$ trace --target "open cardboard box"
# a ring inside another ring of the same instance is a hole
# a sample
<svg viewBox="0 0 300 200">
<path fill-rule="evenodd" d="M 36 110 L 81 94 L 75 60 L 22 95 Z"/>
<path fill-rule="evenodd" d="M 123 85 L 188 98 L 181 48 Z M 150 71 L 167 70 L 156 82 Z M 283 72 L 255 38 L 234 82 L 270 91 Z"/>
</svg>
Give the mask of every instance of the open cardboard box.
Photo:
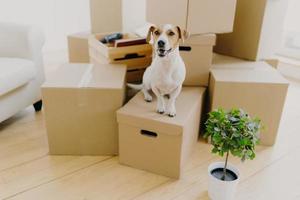
<svg viewBox="0 0 300 200">
<path fill-rule="evenodd" d="M 96 62 L 103 63 L 126 64 L 128 69 L 145 68 L 151 64 L 152 56 L 152 48 L 150 44 L 144 44 L 136 45 L 121 47 L 115 47 L 111 44 L 105 44 L 99 41 L 108 35 L 113 33 L 104 33 L 102 34 L 98 34 L 92 35 L 89 39 L 89 43 L 90 55 Z M 138 38 L 138 36 L 131 34 L 126 34 L 126 33 L 122 35 L 124 39 L 131 38 Z"/>
</svg>

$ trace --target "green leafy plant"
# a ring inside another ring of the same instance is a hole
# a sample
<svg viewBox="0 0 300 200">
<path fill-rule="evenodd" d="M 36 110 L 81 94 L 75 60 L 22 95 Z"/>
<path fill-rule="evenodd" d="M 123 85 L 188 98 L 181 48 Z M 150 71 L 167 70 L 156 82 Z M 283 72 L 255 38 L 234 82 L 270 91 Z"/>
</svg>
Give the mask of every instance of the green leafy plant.
<svg viewBox="0 0 300 200">
<path fill-rule="evenodd" d="M 233 109 L 229 111 L 225 111 L 222 109 L 218 109 L 213 111 L 208 114 L 208 118 L 205 124 L 206 128 L 204 138 L 210 138 L 213 146 L 212 153 L 219 154 L 222 158 L 226 153 L 225 165 L 223 169 L 223 175 L 222 180 L 225 180 L 229 153 L 240 158 L 243 162 L 247 159 L 251 160 L 255 158 L 255 147 L 259 142 L 259 132 L 261 128 L 261 123 L 260 119 L 256 118 L 252 118 L 245 112 L 241 109 Z"/>
</svg>

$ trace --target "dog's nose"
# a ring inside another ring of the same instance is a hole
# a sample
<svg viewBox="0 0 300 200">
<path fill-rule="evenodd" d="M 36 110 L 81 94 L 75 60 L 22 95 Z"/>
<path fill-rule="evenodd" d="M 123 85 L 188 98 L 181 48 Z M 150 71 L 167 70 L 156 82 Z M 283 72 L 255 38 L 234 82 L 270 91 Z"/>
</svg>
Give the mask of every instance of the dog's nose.
<svg viewBox="0 0 300 200">
<path fill-rule="evenodd" d="M 159 40 L 158 43 L 158 47 L 162 48 L 163 47 L 165 46 L 165 42 L 161 40 Z"/>
</svg>

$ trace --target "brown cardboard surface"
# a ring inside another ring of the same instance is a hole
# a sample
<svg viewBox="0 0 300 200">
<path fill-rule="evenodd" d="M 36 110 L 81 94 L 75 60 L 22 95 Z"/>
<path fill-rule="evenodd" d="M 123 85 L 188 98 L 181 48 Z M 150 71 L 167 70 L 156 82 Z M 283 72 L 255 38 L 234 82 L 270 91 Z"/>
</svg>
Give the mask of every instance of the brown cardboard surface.
<svg viewBox="0 0 300 200">
<path fill-rule="evenodd" d="M 187 25 L 188 29 L 192 34 L 197 33 L 225 33 L 232 32 L 236 6 L 236 0 L 189 0 L 188 15 L 188 20 Z"/>
<path fill-rule="evenodd" d="M 124 59 L 119 60 L 117 59 L 110 59 L 104 56 L 93 48 L 90 48 L 89 51 L 90 59 L 91 63 L 96 64 L 121 64 L 126 65 L 128 70 L 140 69 L 144 69 L 149 66 L 151 65 L 152 60 L 152 56 L 148 56 L 138 58 Z"/>
<path fill-rule="evenodd" d="M 288 1 L 282 0 L 273 1 L 271 0 L 253 0 L 249 1 L 243 0 L 237 0 L 237 6 L 233 32 L 229 34 L 220 34 L 217 38 L 217 44 L 214 50 L 219 53 L 223 54 L 251 60 L 269 59 L 277 50 L 281 44 L 285 14 L 286 12 Z"/>
<path fill-rule="evenodd" d="M 188 30 L 192 34 L 215 33 L 232 32 L 235 10 L 236 0 L 178 0 L 166 1 L 152 0 L 147 2 L 146 9 L 146 19 L 150 22 L 156 24 L 172 24 L 177 25 Z"/>
<path fill-rule="evenodd" d="M 212 52 L 213 47 L 215 44 L 216 36 L 213 34 L 205 34 L 203 35 L 192 36 L 185 41 L 181 46 L 191 47 L 191 51 L 180 51 L 180 54 L 182 57 L 186 66 L 186 78 L 184 82 L 184 86 L 208 86 L 209 74 L 209 70 L 211 67 L 213 53 Z"/>
<path fill-rule="evenodd" d="M 261 119 L 263 124 L 265 127 L 261 134 L 261 144 L 266 145 L 272 145 L 275 143 L 282 112 L 284 105 L 289 83 L 274 69 L 270 67 L 269 70 L 251 69 L 246 70 L 240 69 L 212 69 L 211 74 L 209 92 L 210 109 L 222 108 L 226 109 L 237 108 L 242 108 L 253 117 L 257 117 Z"/>
<path fill-rule="evenodd" d="M 91 34 L 89 33 L 91 32 L 79 32 L 81 33 L 77 33 L 69 35 L 68 36 L 68 48 L 69 62 L 74 63 L 89 63 L 89 58 L 88 39 Z"/>
<path fill-rule="evenodd" d="M 183 89 L 176 102 L 177 113 L 176 117 L 172 118 L 156 113 L 156 101 L 149 103 L 145 102 L 141 91 L 122 108 L 117 113 L 117 118 L 119 126 L 120 163 L 124 164 L 174 178 L 180 177 L 181 166 L 182 168 L 197 141 L 199 132 L 201 110 L 205 92 L 205 88 L 188 87 Z M 140 134 L 142 130 L 152 131 L 156 133 L 158 137 L 152 137 Z"/>
<path fill-rule="evenodd" d="M 118 153 L 118 143 L 117 130 L 116 111 L 123 105 L 125 94 L 125 87 L 124 83 L 125 79 L 126 67 L 116 66 L 101 66 L 93 67 L 93 65 L 83 64 L 67 64 L 62 66 L 48 78 L 46 82 L 42 87 L 42 94 L 45 112 L 45 116 L 49 147 L 50 154 L 59 155 L 114 155 Z"/>
<path fill-rule="evenodd" d="M 121 31 L 122 29 L 122 0 L 90 0 L 91 29 L 92 33 L 106 32 L 117 31 Z"/>
</svg>

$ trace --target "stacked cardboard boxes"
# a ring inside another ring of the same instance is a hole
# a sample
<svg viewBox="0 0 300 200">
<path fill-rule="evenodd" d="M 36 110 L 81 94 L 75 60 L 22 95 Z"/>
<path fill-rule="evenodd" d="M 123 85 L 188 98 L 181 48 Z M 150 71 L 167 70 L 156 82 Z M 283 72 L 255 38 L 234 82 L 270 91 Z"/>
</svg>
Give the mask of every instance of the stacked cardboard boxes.
<svg viewBox="0 0 300 200">
<path fill-rule="evenodd" d="M 76 34 L 69 37 L 70 62 L 86 62 L 88 57 L 92 64 L 69 64 L 61 67 L 45 84 L 42 89 L 43 97 L 45 103 L 46 123 L 51 154 L 94 155 L 110 155 L 119 154 L 120 163 L 174 178 L 179 178 L 185 164 L 197 141 L 199 133 L 199 128 L 203 128 L 201 121 L 201 115 L 207 111 L 220 107 L 227 109 L 238 107 L 261 119 L 266 128 L 261 134 L 262 144 L 272 145 L 275 141 L 288 86 L 287 81 L 274 69 L 262 62 L 251 62 L 225 56 L 213 55 L 213 47 L 216 41 L 216 34 L 232 32 L 233 28 L 236 0 L 149 0 L 146 4 L 146 16 L 148 21 L 155 24 L 171 23 L 189 31 L 192 35 L 180 45 L 180 53 L 186 65 L 187 74 L 183 89 L 176 101 L 177 115 L 173 118 L 156 113 L 156 98 L 150 104 L 144 101 L 142 93 L 135 95 L 127 104 L 123 106 L 125 94 L 125 81 L 141 81 L 145 68 L 150 65 L 152 58 L 152 45 L 143 43 L 136 45 L 120 47 L 112 43 L 104 44 L 100 40 L 112 32 L 121 32 L 120 12 L 121 0 L 90 0 L 91 7 L 92 35 Z M 137 38 L 132 34 L 123 34 L 124 38 Z M 209 95 L 208 102 L 204 94 L 208 87 Z M 108 20 L 107 16 L 112 16 L 113 20 Z M 113 24 L 108 23 L 115 20 Z"/>
<path fill-rule="evenodd" d="M 237 0 L 237 6 L 233 32 L 226 34 L 219 34 L 215 51 L 222 54 L 255 61 L 265 59 L 272 59 L 274 55 L 280 48 L 282 40 L 284 21 L 288 5 L 288 0 L 253 0 L 249 1 L 245 0 Z"/>
<path fill-rule="evenodd" d="M 189 31 L 192 35 L 196 34 L 213 33 L 223 33 L 232 32 L 235 13 L 236 0 L 177 0 L 167 1 L 155 0 L 147 1 L 146 8 L 146 19 L 150 22 L 156 24 L 172 24 L 177 25 Z"/>
</svg>

